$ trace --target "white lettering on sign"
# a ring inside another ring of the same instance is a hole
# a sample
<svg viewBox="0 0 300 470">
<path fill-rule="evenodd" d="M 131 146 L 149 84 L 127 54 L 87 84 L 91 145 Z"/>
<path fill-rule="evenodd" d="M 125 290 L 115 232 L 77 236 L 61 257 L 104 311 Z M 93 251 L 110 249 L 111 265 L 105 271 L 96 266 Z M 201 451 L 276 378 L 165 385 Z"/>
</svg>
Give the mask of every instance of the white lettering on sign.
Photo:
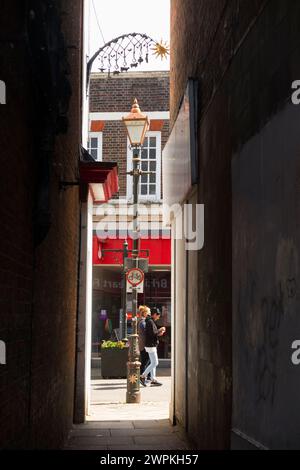
<svg viewBox="0 0 300 470">
<path fill-rule="evenodd" d="M 0 364 L 5 365 L 6 363 L 6 345 L 4 341 L 0 340 Z"/>
<path fill-rule="evenodd" d="M 145 285 L 148 289 L 149 287 L 167 289 L 168 287 L 168 283 L 166 278 L 158 279 L 153 278 L 151 279 L 146 279 L 145 284 Z"/>
<path fill-rule="evenodd" d="M 4 81 L 0 80 L 0 104 L 6 104 L 6 85 Z"/>
<path fill-rule="evenodd" d="M 93 281 L 93 288 L 96 289 L 101 289 L 105 288 L 110 289 L 120 289 L 121 287 L 121 283 L 120 281 L 104 280 L 96 278 L 94 278 Z"/>
</svg>

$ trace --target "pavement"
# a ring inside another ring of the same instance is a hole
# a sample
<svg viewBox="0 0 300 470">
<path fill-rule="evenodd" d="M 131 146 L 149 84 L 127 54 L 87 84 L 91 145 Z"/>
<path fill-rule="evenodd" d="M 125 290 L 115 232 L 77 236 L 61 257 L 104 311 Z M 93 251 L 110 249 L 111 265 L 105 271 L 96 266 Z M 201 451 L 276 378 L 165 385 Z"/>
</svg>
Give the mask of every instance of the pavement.
<svg viewBox="0 0 300 470">
<path fill-rule="evenodd" d="M 143 420 L 115 421 L 93 422 L 87 422 L 86 424 L 74 426 L 70 433 L 68 441 L 64 450 L 185 450 L 190 448 L 180 427 L 170 425 L 168 420 Z"/>
<path fill-rule="evenodd" d="M 179 426 L 172 426 L 169 421 L 169 404 L 171 396 L 171 384 L 170 369 L 158 369 L 157 373 L 158 379 L 163 385 L 159 387 L 141 387 L 141 404 L 126 404 L 126 379 L 100 380 L 102 379 L 92 380 L 91 391 L 91 405 L 89 414 L 86 418 L 85 424 L 72 426 L 65 449 L 96 450 L 175 450 L 190 449 L 189 444 L 183 431 Z"/>
</svg>

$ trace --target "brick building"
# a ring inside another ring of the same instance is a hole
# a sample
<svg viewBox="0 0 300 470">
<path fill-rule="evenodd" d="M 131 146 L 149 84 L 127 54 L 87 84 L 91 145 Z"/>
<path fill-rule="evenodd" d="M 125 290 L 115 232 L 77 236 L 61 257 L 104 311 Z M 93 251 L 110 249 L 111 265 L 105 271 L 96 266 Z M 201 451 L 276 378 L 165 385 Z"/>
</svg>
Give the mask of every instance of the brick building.
<svg viewBox="0 0 300 470">
<path fill-rule="evenodd" d="M 299 3 L 281 0 L 239 1 L 171 0 L 171 61 L 170 90 L 171 136 L 163 154 L 163 161 L 167 163 L 164 173 L 173 172 L 165 181 L 164 190 L 168 197 L 177 191 L 178 196 L 195 208 L 197 203 L 205 205 L 204 230 L 204 247 L 196 252 L 186 250 L 184 241 L 173 241 L 174 317 L 174 377 L 171 416 L 183 424 L 198 448 L 299 448 L 300 422 L 300 407 L 297 392 L 300 386 L 299 370 L 291 362 L 291 345 L 299 334 L 299 227 L 299 138 L 300 108 L 291 102 L 292 83 L 300 77 Z M 195 148 L 190 149 L 194 171 L 188 173 L 188 183 L 182 190 L 182 160 L 186 157 L 179 145 L 178 134 L 190 130 Z M 198 109 L 198 120 L 186 114 L 185 102 Z M 198 94 L 185 89 L 190 76 L 198 86 Z M 180 122 L 179 116 L 185 116 L 187 121 Z"/>
<path fill-rule="evenodd" d="M 155 171 L 153 175 L 141 175 L 139 201 L 147 208 L 154 205 L 159 209 L 161 206 L 163 189 L 162 184 L 162 169 L 161 154 L 169 135 L 169 72 L 133 72 L 109 77 L 101 72 L 91 74 L 89 101 L 89 151 L 94 158 L 101 161 L 114 161 L 118 163 L 119 173 L 119 194 L 110 202 L 116 206 L 118 222 L 116 234 L 111 234 L 105 239 L 98 233 L 99 223 L 103 217 L 96 208 L 94 214 L 94 301 L 93 312 L 94 330 L 93 339 L 96 351 L 100 339 L 106 335 L 100 324 L 108 320 L 112 329 L 118 328 L 122 309 L 121 288 L 122 254 L 110 253 L 103 256 L 103 249 L 122 249 L 124 239 L 128 238 L 130 249 L 132 240 L 128 237 L 127 228 L 131 221 L 130 215 L 124 219 L 121 214 L 124 207 L 132 201 L 132 177 L 125 174 L 132 169 L 132 152 L 129 148 L 129 143 L 122 117 L 129 113 L 134 98 L 136 97 L 143 113 L 147 114 L 150 120 L 150 127 L 145 139 L 141 156 L 141 168 L 145 171 Z M 162 308 L 165 324 L 170 328 L 170 230 L 162 228 L 161 216 L 151 216 L 149 222 L 156 225 L 157 236 L 153 236 L 148 232 L 141 235 L 140 249 L 150 249 L 150 269 L 146 276 L 144 295 L 139 294 L 139 302 Z M 169 358 L 170 344 L 170 329 L 167 344 L 161 343 L 160 355 Z M 140 214 L 141 225 L 147 221 L 147 215 Z M 130 314 L 131 306 L 129 293 L 127 307 Z"/>
<path fill-rule="evenodd" d="M 160 155 L 169 135 L 169 72 L 130 72 L 118 76 L 114 76 L 108 79 L 106 74 L 96 73 L 91 74 L 89 102 L 90 106 L 90 136 L 89 151 L 94 158 L 103 161 L 117 161 L 120 175 L 119 182 L 120 187 L 119 198 L 129 198 L 129 182 L 126 176 L 128 157 L 128 145 L 125 127 L 122 122 L 122 117 L 131 110 L 132 100 L 136 97 L 142 111 L 148 115 L 150 120 L 150 135 L 158 139 L 157 145 Z M 155 195 L 151 194 L 149 189 L 147 196 L 154 196 L 157 201 L 162 200 L 162 185 L 155 187 Z M 160 171 L 160 157 L 158 156 L 157 163 Z M 142 190 L 140 196 L 143 197 Z"/>
</svg>

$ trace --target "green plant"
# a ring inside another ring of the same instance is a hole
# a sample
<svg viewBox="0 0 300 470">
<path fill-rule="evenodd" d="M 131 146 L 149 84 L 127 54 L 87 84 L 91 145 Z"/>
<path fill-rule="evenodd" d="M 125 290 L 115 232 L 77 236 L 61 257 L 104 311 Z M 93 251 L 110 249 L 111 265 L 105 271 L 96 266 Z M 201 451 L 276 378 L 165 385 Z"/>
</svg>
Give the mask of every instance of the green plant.
<svg viewBox="0 0 300 470">
<path fill-rule="evenodd" d="M 109 341 L 102 341 L 101 345 L 101 349 L 123 349 L 127 346 L 126 345 L 123 341 L 111 341 L 107 340 Z"/>
</svg>

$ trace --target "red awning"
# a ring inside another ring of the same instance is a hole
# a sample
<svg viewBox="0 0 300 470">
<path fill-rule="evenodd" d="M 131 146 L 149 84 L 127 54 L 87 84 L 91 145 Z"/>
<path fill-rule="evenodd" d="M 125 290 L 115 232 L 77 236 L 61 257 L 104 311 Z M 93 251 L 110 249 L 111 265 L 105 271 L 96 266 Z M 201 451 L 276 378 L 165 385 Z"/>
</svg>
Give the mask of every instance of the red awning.
<svg viewBox="0 0 300 470">
<path fill-rule="evenodd" d="M 79 165 L 80 177 L 80 195 L 82 201 L 86 201 L 89 188 L 93 196 L 94 203 L 98 204 L 106 202 L 111 199 L 114 194 L 118 192 L 119 188 L 118 175 L 117 163 L 113 162 L 99 162 L 81 161 Z"/>
</svg>

